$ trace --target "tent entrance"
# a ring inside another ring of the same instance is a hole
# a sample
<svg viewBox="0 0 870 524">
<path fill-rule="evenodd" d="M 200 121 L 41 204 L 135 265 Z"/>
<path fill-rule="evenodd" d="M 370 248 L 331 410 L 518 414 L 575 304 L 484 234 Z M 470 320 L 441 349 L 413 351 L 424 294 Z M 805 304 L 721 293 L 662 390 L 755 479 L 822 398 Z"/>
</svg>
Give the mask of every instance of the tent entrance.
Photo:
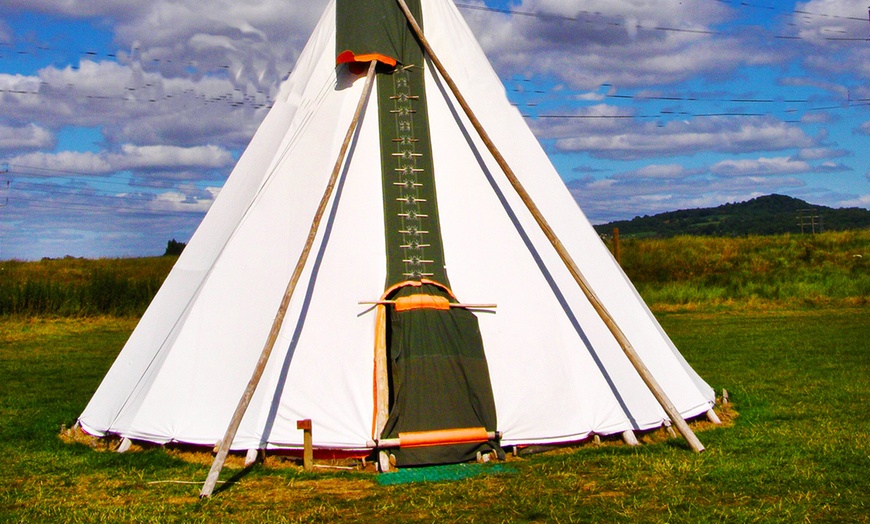
<svg viewBox="0 0 870 524">
<path fill-rule="evenodd" d="M 425 307 L 405 309 L 390 305 L 387 314 L 386 330 L 389 395 L 389 415 L 379 439 L 397 439 L 402 433 L 473 428 L 483 428 L 490 433 L 496 431 L 496 413 L 488 369 L 477 319 L 474 313 L 464 308 L 441 308 Z M 455 463 L 474 459 L 478 453 L 502 452 L 494 438 L 485 442 L 479 442 L 399 448 L 392 451 L 398 466 Z M 455 303 L 455 298 L 442 286 L 432 283 L 423 283 L 419 285 L 401 287 L 384 298 L 393 299 L 422 294 L 443 298 Z"/>
</svg>

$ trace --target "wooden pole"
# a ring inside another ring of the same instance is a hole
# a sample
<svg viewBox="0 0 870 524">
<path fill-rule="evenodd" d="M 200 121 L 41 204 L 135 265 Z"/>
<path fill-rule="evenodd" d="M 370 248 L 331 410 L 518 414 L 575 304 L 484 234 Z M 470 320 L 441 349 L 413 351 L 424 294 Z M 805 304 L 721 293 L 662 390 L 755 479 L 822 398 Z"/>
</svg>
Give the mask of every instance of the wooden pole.
<svg viewBox="0 0 870 524">
<path fill-rule="evenodd" d="M 209 497 L 213 491 L 233 440 L 264 371 L 267 362 L 276 342 L 294 291 L 307 261 L 325 211 L 334 189 L 339 174 L 344 163 L 345 157 L 373 84 L 377 61 L 372 61 L 369 67 L 364 88 L 352 121 L 349 127 L 328 183 L 315 214 L 307 239 L 286 289 L 265 344 L 250 380 L 242 396 L 231 420 L 200 494 L 201 498 Z"/>
<path fill-rule="evenodd" d="M 568 252 L 492 141 L 441 62 L 436 56 L 404 0 L 397 0 L 411 27 L 433 64 L 449 87 L 471 123 L 513 187 L 559 255 L 565 265 L 591 304 L 619 344 L 630 361 L 654 396 L 693 450 L 700 453 L 704 447 L 652 375 L 611 315 L 591 288 Z"/>
</svg>

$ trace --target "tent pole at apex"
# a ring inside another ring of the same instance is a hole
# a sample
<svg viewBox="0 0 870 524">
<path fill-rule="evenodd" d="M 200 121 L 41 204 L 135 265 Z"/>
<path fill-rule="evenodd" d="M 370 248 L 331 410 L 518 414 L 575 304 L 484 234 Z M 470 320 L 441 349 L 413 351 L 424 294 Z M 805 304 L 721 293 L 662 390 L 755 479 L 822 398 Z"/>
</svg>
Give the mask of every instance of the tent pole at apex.
<svg viewBox="0 0 870 524">
<path fill-rule="evenodd" d="M 565 264 L 582 291 L 621 347 L 623 351 L 653 395 L 693 450 L 699 453 L 705 450 L 703 445 L 685 421 L 643 362 L 611 315 L 604 306 L 582 274 L 573 259 L 547 222 L 534 202 L 492 141 L 443 65 L 433 51 L 422 30 L 404 0 L 397 1 L 413 31 L 432 62 L 450 88 L 466 115 L 496 161 Z"/>
<path fill-rule="evenodd" d="M 200 494 L 200 498 L 210 497 L 214 489 L 232 443 L 264 371 L 270 355 L 274 347 L 295 289 L 306 264 L 323 216 L 334 189 L 339 174 L 343 165 L 349 146 L 357 127 L 374 82 L 377 60 L 372 60 L 369 66 L 364 87 L 353 118 L 346 135 L 326 188 L 316 211 L 307 239 L 286 289 L 262 352 L 249 382 L 234 413 Z"/>
</svg>

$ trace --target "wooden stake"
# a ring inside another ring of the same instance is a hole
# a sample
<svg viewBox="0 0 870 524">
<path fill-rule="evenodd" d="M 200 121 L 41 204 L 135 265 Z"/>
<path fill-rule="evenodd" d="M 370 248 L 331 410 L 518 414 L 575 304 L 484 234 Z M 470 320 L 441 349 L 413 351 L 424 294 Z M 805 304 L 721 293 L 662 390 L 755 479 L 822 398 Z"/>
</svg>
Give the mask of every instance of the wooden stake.
<svg viewBox="0 0 870 524">
<path fill-rule="evenodd" d="M 303 430 L 303 467 L 305 471 L 311 471 L 314 469 L 313 458 L 313 447 L 312 424 L 311 418 L 297 421 L 297 429 Z"/>
<path fill-rule="evenodd" d="M 294 291 L 307 261 L 325 211 L 332 194 L 352 138 L 358 124 L 373 84 L 377 61 L 372 61 L 369 67 L 364 87 L 352 121 L 349 127 L 331 175 L 312 222 L 308 237 L 287 287 L 261 354 L 250 380 L 238 404 L 200 494 L 201 498 L 208 497 L 212 494 L 230 447 L 264 371 L 267 362 L 276 342 Z"/>
<path fill-rule="evenodd" d="M 441 62 L 436 56 L 404 0 L 397 0 L 411 27 L 433 64 L 449 87 L 471 123 L 513 187 L 559 255 L 565 265 L 593 307 L 599 315 L 649 389 L 693 450 L 700 453 L 704 447 L 652 375 L 611 315 L 591 288 L 574 261 L 553 230 L 492 141 Z"/>
</svg>

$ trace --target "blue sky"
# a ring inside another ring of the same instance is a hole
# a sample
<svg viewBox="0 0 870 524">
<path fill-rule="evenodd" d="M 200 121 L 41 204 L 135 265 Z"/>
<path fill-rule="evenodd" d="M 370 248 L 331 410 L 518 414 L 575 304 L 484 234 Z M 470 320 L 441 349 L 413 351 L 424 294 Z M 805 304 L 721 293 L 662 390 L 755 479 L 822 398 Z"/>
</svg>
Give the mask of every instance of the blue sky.
<svg viewBox="0 0 870 524">
<path fill-rule="evenodd" d="M 844 0 L 777 1 L 683 0 L 550 0 L 494 1 L 464 0 L 457 3 L 508 90 L 586 214 L 595 223 L 684 208 L 713 206 L 772 193 L 791 195 L 821 206 L 870 208 L 870 23 L 866 1 Z M 119 0 L 5 0 L 0 13 L 0 259 L 73 256 L 102 257 L 160 255 L 169 239 L 188 240 L 263 117 L 323 10 L 326 0 L 142 0 L 135 3 Z"/>
</svg>

